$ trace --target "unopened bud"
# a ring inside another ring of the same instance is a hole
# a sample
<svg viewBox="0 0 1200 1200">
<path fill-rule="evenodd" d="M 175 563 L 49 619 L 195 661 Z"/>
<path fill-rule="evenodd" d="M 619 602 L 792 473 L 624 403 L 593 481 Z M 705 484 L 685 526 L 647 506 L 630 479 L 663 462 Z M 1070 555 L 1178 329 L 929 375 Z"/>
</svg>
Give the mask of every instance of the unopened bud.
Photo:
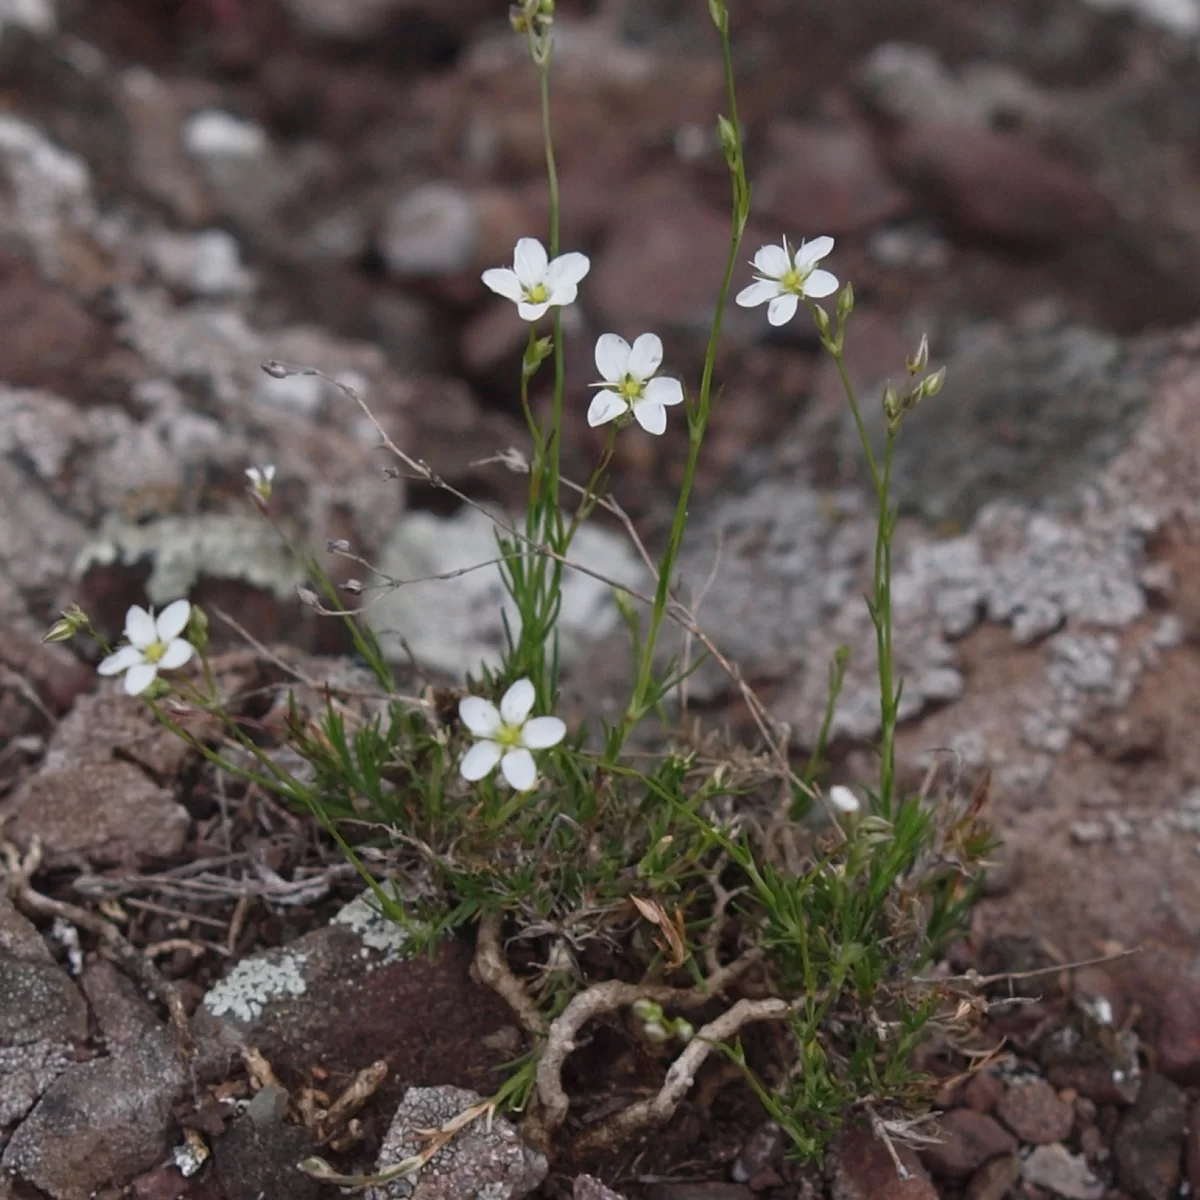
<svg viewBox="0 0 1200 1200">
<path fill-rule="evenodd" d="M 734 123 L 722 114 L 717 117 L 718 135 L 726 160 L 730 167 L 734 169 L 740 160 L 740 140 L 737 128 Z"/>
<path fill-rule="evenodd" d="M 831 324 L 829 315 L 820 304 L 812 304 L 812 313 L 815 326 L 823 342 L 829 342 L 831 335 Z"/>
<path fill-rule="evenodd" d="M 727 31 L 728 17 L 725 0 L 707 0 L 711 19 L 719 32 L 723 34 Z"/>
<path fill-rule="evenodd" d="M 839 292 L 837 303 L 837 314 L 839 322 L 844 323 L 853 311 L 855 302 L 854 292 L 852 284 L 848 281 Z"/>
<path fill-rule="evenodd" d="M 929 348 L 927 335 L 923 335 L 920 344 L 916 353 L 906 359 L 906 367 L 910 375 L 915 375 L 924 370 L 928 363 Z"/>
<path fill-rule="evenodd" d="M 90 622 L 87 616 L 78 605 L 72 605 L 62 613 L 60 619 L 54 623 L 43 637 L 41 642 L 48 644 L 60 643 L 68 641 L 76 635 L 89 627 Z"/>
<path fill-rule="evenodd" d="M 664 1043 L 669 1040 L 670 1035 L 664 1026 L 660 1022 L 646 1022 L 643 1026 L 643 1032 L 646 1038 L 653 1043 L 660 1044 Z"/>
<path fill-rule="evenodd" d="M 301 586 L 296 589 L 297 598 L 304 604 L 309 607 L 314 608 L 318 605 L 319 599 L 316 592 L 310 588 Z"/>
<path fill-rule="evenodd" d="M 189 619 L 186 631 L 186 639 L 202 654 L 207 648 L 209 640 L 209 620 L 204 610 L 197 605 L 193 604 L 190 609 Z"/>
<path fill-rule="evenodd" d="M 536 339 L 529 343 L 524 354 L 522 370 L 524 382 L 528 382 L 535 376 L 542 363 L 551 355 L 553 348 L 553 339 L 548 336 Z"/>
<path fill-rule="evenodd" d="M 936 396 L 942 389 L 944 384 L 946 373 L 946 369 L 944 365 L 937 371 L 925 379 L 921 386 L 922 394 L 927 397 Z"/>
<path fill-rule="evenodd" d="M 346 553 L 350 551 L 350 542 L 346 539 L 331 539 L 327 541 L 327 550 L 331 553 Z"/>
<path fill-rule="evenodd" d="M 883 412 L 890 429 L 898 423 L 902 414 L 900 399 L 894 386 L 889 382 L 885 388 L 882 401 Z"/>
<path fill-rule="evenodd" d="M 265 373 L 274 378 L 281 379 L 286 378 L 295 373 L 285 365 L 277 360 L 268 360 L 262 364 L 262 368 Z"/>
<path fill-rule="evenodd" d="M 691 1041 L 694 1036 L 695 1032 L 693 1025 L 684 1018 L 680 1018 L 675 1021 L 675 1033 L 678 1038 L 685 1042 Z"/>
<path fill-rule="evenodd" d="M 362 593 L 364 586 L 360 580 L 351 578 L 342 584 L 342 589 L 348 593 L 356 596 Z"/>
</svg>

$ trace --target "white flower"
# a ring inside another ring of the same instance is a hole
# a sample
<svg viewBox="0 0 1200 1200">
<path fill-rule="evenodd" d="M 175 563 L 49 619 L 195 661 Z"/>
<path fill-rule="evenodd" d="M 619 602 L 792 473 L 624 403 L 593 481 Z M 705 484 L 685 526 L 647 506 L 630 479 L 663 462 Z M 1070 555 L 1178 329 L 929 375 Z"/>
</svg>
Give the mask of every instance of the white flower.
<svg viewBox="0 0 1200 1200">
<path fill-rule="evenodd" d="M 138 695 L 145 691 L 155 679 L 159 671 L 181 667 L 193 657 L 194 647 L 180 636 L 188 624 L 192 608 L 187 600 L 177 600 L 166 607 L 156 619 L 152 612 L 135 605 L 128 609 L 124 634 L 129 643 L 102 661 L 98 668 L 99 674 L 107 676 L 125 672 L 124 689 L 127 694 Z"/>
<path fill-rule="evenodd" d="M 522 238 L 516 243 L 513 268 L 493 268 L 482 273 L 482 280 L 487 287 L 517 304 L 520 317 L 529 322 L 538 320 L 549 308 L 569 305 L 576 300 L 578 283 L 586 276 L 590 268 L 590 261 L 584 254 L 577 252 L 563 254 L 550 261 L 545 249 L 537 239 Z"/>
<path fill-rule="evenodd" d="M 663 346 L 659 337 L 651 333 L 641 334 L 631 347 L 621 336 L 607 332 L 598 339 L 595 349 L 595 362 L 604 382 L 592 385 L 603 389 L 594 397 L 588 411 L 588 424 L 595 427 L 631 411 L 641 427 L 651 434 L 661 435 L 666 429 L 666 407 L 683 402 L 683 389 L 679 381 L 669 377 L 653 378 L 663 358 Z"/>
<path fill-rule="evenodd" d="M 823 236 L 802 244 L 793 252 L 789 248 L 785 237 L 782 246 L 764 245 L 755 255 L 753 264 L 758 273 L 756 281 L 741 291 L 735 300 L 742 307 L 753 307 L 768 302 L 768 320 L 773 327 L 785 324 L 796 314 L 799 298 L 820 298 L 828 296 L 838 289 L 838 280 L 832 273 L 818 268 L 817 264 L 833 250 L 833 237 Z"/>
<path fill-rule="evenodd" d="M 524 791 L 533 788 L 537 777 L 532 751 L 555 746 L 565 737 L 566 727 L 563 721 L 554 716 L 528 718 L 535 699 L 535 690 L 530 680 L 522 679 L 512 684 L 501 699 L 499 709 L 489 701 L 477 696 L 466 696 L 460 701 L 459 714 L 464 724 L 478 740 L 465 755 L 460 766 L 461 777 L 471 782 L 483 779 L 499 764 L 505 779 L 515 790 Z"/>
<path fill-rule="evenodd" d="M 853 791 L 846 786 L 836 785 L 829 789 L 828 797 L 833 806 L 841 812 L 846 814 L 857 813 L 861 807 L 859 799 Z"/>
<path fill-rule="evenodd" d="M 270 500 L 276 469 L 272 463 L 261 467 L 248 467 L 244 473 L 249 481 L 250 489 L 253 494 L 264 501 Z"/>
</svg>

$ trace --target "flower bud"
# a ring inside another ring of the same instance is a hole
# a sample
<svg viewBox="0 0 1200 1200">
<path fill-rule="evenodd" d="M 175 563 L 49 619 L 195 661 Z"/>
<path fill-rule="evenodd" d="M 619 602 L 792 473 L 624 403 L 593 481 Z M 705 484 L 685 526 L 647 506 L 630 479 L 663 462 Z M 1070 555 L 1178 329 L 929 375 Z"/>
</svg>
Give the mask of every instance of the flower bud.
<svg viewBox="0 0 1200 1200">
<path fill-rule="evenodd" d="M 909 374 L 915 375 L 924 370 L 928 363 L 928 340 L 927 335 L 923 335 L 920 344 L 916 353 L 906 359 L 906 366 Z"/>
<path fill-rule="evenodd" d="M 852 285 L 848 280 L 837 297 L 837 314 L 839 322 L 844 323 L 854 310 L 855 298 Z"/>
<path fill-rule="evenodd" d="M 186 631 L 186 639 L 195 647 L 198 652 L 203 653 L 207 648 L 209 640 L 209 621 L 203 609 L 197 605 L 193 604 L 190 609 L 189 619 Z"/>
<path fill-rule="evenodd" d="M 740 148 L 740 140 L 737 128 L 729 119 L 720 113 L 717 118 L 719 139 L 723 149 L 725 158 L 731 169 L 735 169 L 741 155 Z"/>
<path fill-rule="evenodd" d="M 935 396 L 941 391 L 944 384 L 946 372 L 945 365 L 933 374 L 927 377 L 923 382 L 921 386 L 921 391 L 924 396 L 929 397 Z"/>
<path fill-rule="evenodd" d="M 724 0 L 707 0 L 711 19 L 719 32 L 723 34 L 728 30 L 728 14 Z"/>
<path fill-rule="evenodd" d="M 71 605 L 51 627 L 42 639 L 43 644 L 49 644 L 60 643 L 68 641 L 78 633 L 87 629 L 90 624 L 89 618 L 78 605 Z"/>
<path fill-rule="evenodd" d="M 681 1041 L 687 1042 L 692 1040 L 695 1034 L 694 1026 L 684 1018 L 679 1018 L 674 1022 L 675 1034 Z"/>
<path fill-rule="evenodd" d="M 811 307 L 815 326 L 823 342 L 829 343 L 831 334 L 831 324 L 829 316 L 825 309 L 819 304 L 814 303 Z"/>
<path fill-rule="evenodd" d="M 523 360 L 522 372 L 524 381 L 527 382 L 535 376 L 541 365 L 550 355 L 553 350 L 553 339 L 549 336 L 532 340 L 527 346 Z"/>
</svg>

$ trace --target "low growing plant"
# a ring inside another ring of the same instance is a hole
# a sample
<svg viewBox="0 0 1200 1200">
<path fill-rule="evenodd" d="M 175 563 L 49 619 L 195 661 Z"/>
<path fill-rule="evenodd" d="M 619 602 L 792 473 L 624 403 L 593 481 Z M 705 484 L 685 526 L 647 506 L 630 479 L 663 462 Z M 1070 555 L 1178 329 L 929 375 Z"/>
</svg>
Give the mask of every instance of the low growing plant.
<svg viewBox="0 0 1200 1200">
<path fill-rule="evenodd" d="M 527 1135 L 559 1151 L 609 1151 L 673 1116 L 705 1059 L 718 1050 L 738 1065 L 800 1159 L 818 1159 L 841 1123 L 860 1111 L 883 1133 L 920 1107 L 926 1091 L 911 1065 L 914 1050 L 932 1030 L 960 1017 L 916 973 L 960 927 L 987 839 L 976 802 L 949 794 L 905 792 L 895 770 L 901 685 L 894 672 L 891 582 L 896 510 L 891 494 L 892 453 L 907 413 L 942 387 L 943 370 L 929 375 L 926 343 L 908 360 L 906 385 L 883 393 L 884 444 L 876 453 L 844 363 L 855 295 L 823 266 L 835 248 L 831 237 L 763 246 L 752 256 L 757 279 L 735 297 L 745 308 L 765 304 L 772 326 L 807 311 L 843 382 L 877 500 L 877 532 L 868 605 L 876 636 L 880 710 L 877 779 L 861 798 L 845 787 L 822 790 L 823 756 L 846 665 L 845 649 L 831 663 L 829 707 L 806 766 L 793 766 L 784 735 L 672 589 L 693 489 L 717 395 L 713 377 L 723 318 L 750 210 L 725 0 L 707 0 L 723 56 L 728 110 L 717 123 L 733 189 L 730 245 L 700 379 L 694 390 L 660 371 L 664 346 L 655 334 L 600 336 L 593 353 L 600 378 L 590 405 L 566 392 L 563 311 L 587 285 L 588 258 L 561 248 L 549 87 L 553 48 L 554 0 L 525 0 L 511 12 L 540 79 L 551 210 L 548 246 L 528 236 L 516 244 L 512 266 L 484 272 L 483 283 L 514 303 L 530 327 L 519 384 L 530 447 L 509 463 L 528 474 L 528 506 L 517 521 L 495 517 L 501 574 L 520 618 L 509 626 L 501 667 L 479 670 L 448 711 L 435 695 L 403 699 L 373 633 L 314 564 L 310 604 L 347 621 L 360 654 L 390 698 L 381 714 L 353 725 L 332 700 L 317 721 L 292 708 L 285 755 L 251 737 L 220 696 L 207 659 L 204 614 L 178 600 L 157 617 L 132 608 L 125 645 L 101 664 L 218 767 L 313 815 L 359 869 L 382 911 L 426 946 L 453 928 L 476 925 L 478 974 L 509 1003 L 529 1038 L 495 1103 L 523 1113 Z M 671 420 L 686 423 L 687 454 L 673 522 L 648 596 L 613 583 L 631 638 L 633 687 L 616 719 L 570 729 L 555 713 L 560 687 L 557 624 L 575 536 L 599 506 L 621 514 L 607 488 L 616 438 L 660 435 Z M 628 752 L 632 730 L 668 707 L 688 668 L 659 652 L 666 623 L 680 626 L 727 670 L 757 720 L 762 744 L 753 748 L 667 737 L 655 756 Z M 564 1069 L 587 1026 L 621 1017 L 657 1076 L 649 1097 L 587 1125 L 576 1121 Z M 605 448 L 585 485 L 571 489 L 561 470 L 561 444 L 585 414 L 589 425 L 607 427 Z M 212 713 L 240 754 L 194 739 L 179 721 L 181 706 Z M 362 856 L 365 844 L 383 852 L 394 878 L 423 881 L 403 904 Z M 399 469 L 453 492 L 430 467 L 396 447 L 380 432 Z M 554 374 L 550 416 L 540 419 L 530 399 L 531 382 L 547 369 Z M 265 513 L 274 469 L 249 468 L 249 496 Z M 74 609 L 48 635 L 64 639 L 91 625 Z M 196 657 L 202 677 L 162 674 Z M 757 1052 L 742 1037 L 766 1027 Z"/>
</svg>

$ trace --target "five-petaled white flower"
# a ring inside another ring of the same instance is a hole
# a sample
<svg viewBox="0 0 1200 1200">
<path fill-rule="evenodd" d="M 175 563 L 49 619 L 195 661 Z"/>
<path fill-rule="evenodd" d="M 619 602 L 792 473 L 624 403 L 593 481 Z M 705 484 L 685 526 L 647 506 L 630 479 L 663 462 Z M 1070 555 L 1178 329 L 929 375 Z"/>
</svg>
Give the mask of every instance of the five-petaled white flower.
<svg viewBox="0 0 1200 1200">
<path fill-rule="evenodd" d="M 194 647 L 180 636 L 187 626 L 191 615 L 191 607 L 188 601 L 180 599 L 170 604 L 155 618 L 152 612 L 135 605 L 128 609 L 124 634 L 129 643 L 102 661 L 98 668 L 99 673 L 106 676 L 125 673 L 124 689 L 127 694 L 138 695 L 145 691 L 155 679 L 159 671 L 181 667 L 193 657 Z"/>
<path fill-rule="evenodd" d="M 569 305 L 576 300 L 578 285 L 590 270 L 590 260 L 582 253 L 570 252 L 549 260 L 545 248 L 536 238 L 522 238 L 516 243 L 513 268 L 493 268 L 483 272 L 482 281 L 491 290 L 516 303 L 520 317 L 529 322 L 538 320 L 549 308 Z"/>
<path fill-rule="evenodd" d="M 588 424 L 595 427 L 631 411 L 640 426 L 651 434 L 661 435 L 666 429 L 666 406 L 679 405 L 684 399 L 682 385 L 676 378 L 654 376 L 663 359 L 663 345 L 657 334 L 645 333 L 636 338 L 632 347 L 621 336 L 607 332 L 598 339 L 595 349 L 595 363 L 604 381 L 591 386 L 602 388 L 592 401 L 587 414 Z"/>
<path fill-rule="evenodd" d="M 753 264 L 758 273 L 756 281 L 741 291 L 735 300 L 742 307 L 754 307 L 768 302 L 768 320 L 773 327 L 785 324 L 796 314 L 799 298 L 823 298 L 835 292 L 839 286 L 837 278 L 828 271 L 818 268 L 817 264 L 833 250 L 833 237 L 821 236 L 810 242 L 804 242 L 793 252 L 784 238 L 782 246 L 764 245 L 755 255 Z"/>
<path fill-rule="evenodd" d="M 466 696 L 460 701 L 459 714 L 466 727 L 478 739 L 464 757 L 460 766 L 461 777 L 471 782 L 483 779 L 499 764 L 504 777 L 515 790 L 525 791 L 533 788 L 537 778 L 536 767 L 531 751 L 554 747 L 565 737 L 566 727 L 563 721 L 553 716 L 529 718 L 535 699 L 535 689 L 530 679 L 521 679 L 511 685 L 502 697 L 499 708 L 480 696 Z"/>
<path fill-rule="evenodd" d="M 267 464 L 261 468 L 254 466 L 247 468 L 245 472 L 251 492 L 263 501 L 270 500 L 276 468 L 273 464 Z"/>
</svg>

